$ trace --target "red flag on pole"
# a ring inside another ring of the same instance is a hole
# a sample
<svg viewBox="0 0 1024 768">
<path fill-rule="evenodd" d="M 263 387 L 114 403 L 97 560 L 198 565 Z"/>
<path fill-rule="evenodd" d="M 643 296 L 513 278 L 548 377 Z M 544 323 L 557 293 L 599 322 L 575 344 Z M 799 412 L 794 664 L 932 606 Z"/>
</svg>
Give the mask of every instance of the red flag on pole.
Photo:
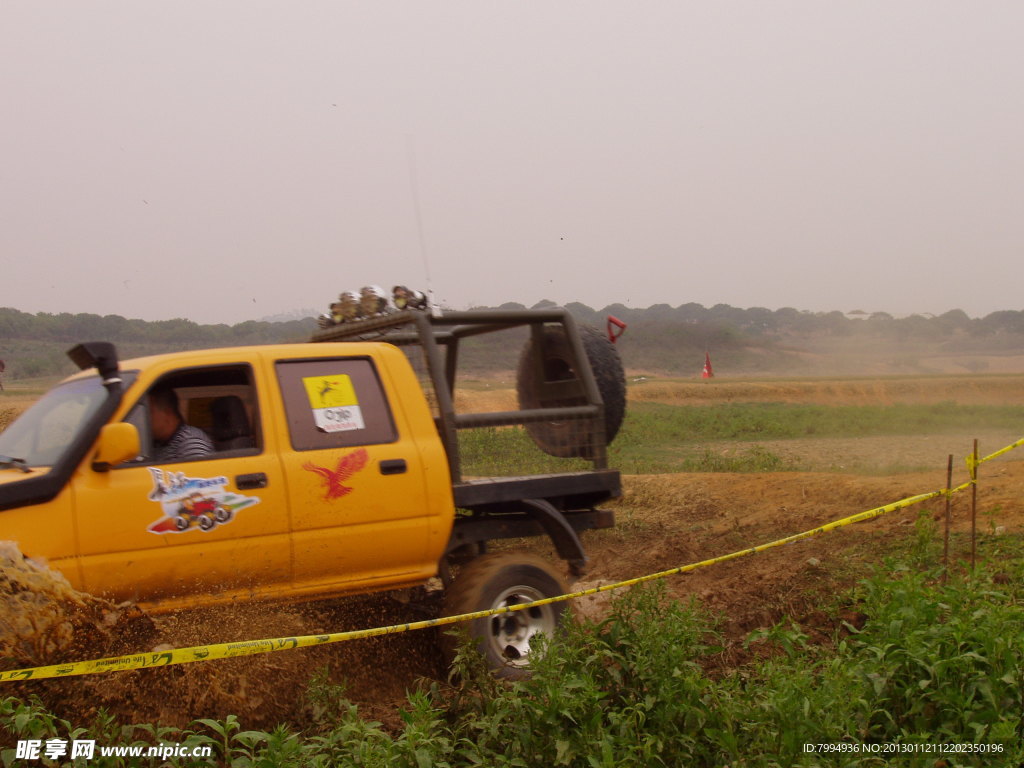
<svg viewBox="0 0 1024 768">
<path fill-rule="evenodd" d="M 702 374 L 702 378 L 713 378 L 714 374 L 713 373 L 710 357 L 708 352 L 706 352 L 706 357 L 704 366 Z"/>
</svg>

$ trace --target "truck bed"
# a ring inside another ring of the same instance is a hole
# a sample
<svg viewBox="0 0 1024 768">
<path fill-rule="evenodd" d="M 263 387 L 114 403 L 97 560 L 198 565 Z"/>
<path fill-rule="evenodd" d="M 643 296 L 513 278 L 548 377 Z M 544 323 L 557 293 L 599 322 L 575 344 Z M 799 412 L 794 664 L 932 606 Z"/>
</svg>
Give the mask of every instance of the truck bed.
<svg viewBox="0 0 1024 768">
<path fill-rule="evenodd" d="M 447 552 L 452 553 L 497 539 L 530 537 L 547 534 L 575 576 L 583 575 L 588 561 L 578 535 L 583 531 L 614 526 L 614 511 L 599 508 L 595 505 L 621 494 L 620 472 L 612 470 L 597 471 L 515 477 L 479 478 L 454 485 L 455 505 L 465 511 L 456 517 Z"/>
<path fill-rule="evenodd" d="M 564 510 L 574 510 L 589 509 L 607 500 L 621 495 L 621 479 L 618 470 L 596 470 L 580 472 L 536 475 L 518 477 L 493 477 L 469 479 L 453 486 L 455 507 L 469 509 L 512 503 L 525 499 L 543 499 Z"/>
</svg>

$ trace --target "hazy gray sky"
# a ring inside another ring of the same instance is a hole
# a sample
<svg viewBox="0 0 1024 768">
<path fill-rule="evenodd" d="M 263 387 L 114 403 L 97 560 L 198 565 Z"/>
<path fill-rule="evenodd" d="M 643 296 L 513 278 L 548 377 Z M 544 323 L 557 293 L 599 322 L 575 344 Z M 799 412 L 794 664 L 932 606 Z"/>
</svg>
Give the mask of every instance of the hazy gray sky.
<svg viewBox="0 0 1024 768">
<path fill-rule="evenodd" d="M 345 2 L 36 2 L 9 0 L 0 5 L 0 305 L 28 311 L 79 312 L 231 323 L 307 307 L 324 308 L 339 292 L 371 283 L 429 288 L 447 305 L 581 301 L 598 309 L 616 301 L 639 308 L 658 303 L 937 313 L 960 307 L 972 316 L 1024 307 L 1021 291 L 1024 232 L 1024 2 L 914 0 L 792 1 L 500 2 Z"/>
</svg>

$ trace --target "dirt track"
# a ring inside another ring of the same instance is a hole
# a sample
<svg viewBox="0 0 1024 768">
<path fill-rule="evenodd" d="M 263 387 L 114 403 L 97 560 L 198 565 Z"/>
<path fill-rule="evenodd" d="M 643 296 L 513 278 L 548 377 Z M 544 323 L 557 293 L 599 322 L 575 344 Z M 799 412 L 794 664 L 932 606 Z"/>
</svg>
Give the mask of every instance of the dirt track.
<svg viewBox="0 0 1024 768">
<path fill-rule="evenodd" d="M 624 477 L 625 497 L 616 504 L 618 528 L 586 535 L 592 563 L 586 584 L 605 583 L 687 564 L 761 544 L 915 494 L 943 487 L 946 455 L 956 455 L 955 485 L 966 478 L 962 457 L 970 450 L 970 440 L 906 436 L 865 441 L 787 441 L 770 449 L 791 451 L 793 456 L 827 456 L 829 472 L 752 474 L 688 474 Z M 442 679 L 436 652 L 436 635 L 428 631 L 396 637 L 219 662 L 45 683 L 18 690 L 41 692 L 74 722 L 85 722 L 95 707 L 104 706 L 127 721 L 159 721 L 168 725 L 184 725 L 194 718 L 238 714 L 246 727 L 269 727 L 283 720 L 303 721 L 308 713 L 303 696 L 311 673 L 326 666 L 335 680 L 345 680 L 351 697 L 371 717 L 392 722 L 395 707 L 419 677 Z M 771 625 L 786 613 L 806 617 L 814 614 L 814 591 L 829 595 L 852 580 L 851 562 L 878 562 L 893 538 L 914 538 L 921 510 L 934 519 L 943 516 L 944 504 L 939 500 L 801 542 L 670 578 L 669 590 L 683 598 L 694 597 L 723 617 L 723 633 L 737 642 L 754 627 Z M 644 382 L 630 388 L 637 399 L 707 404 L 748 399 L 856 404 L 899 402 L 1024 403 L 1024 376 L 963 376 L 868 382 Z M 147 641 L 177 646 L 374 626 L 407 620 L 409 609 L 386 598 L 291 607 L 252 606 L 159 619 L 157 634 Z M 978 528 L 985 536 L 1024 528 L 1024 454 L 1024 448 L 982 466 L 978 502 Z M 935 466 L 929 471 L 869 476 L 838 471 L 844 457 L 897 455 L 901 466 Z M 982 454 L 1024 434 L 1023 425 L 1008 425 L 1004 434 L 982 435 Z M 954 503 L 955 528 L 960 531 L 969 529 L 969 494 L 961 494 Z M 587 599 L 584 611 L 600 610 L 601 598 Z M 486 395 L 499 403 L 505 394 L 492 392 Z"/>
</svg>

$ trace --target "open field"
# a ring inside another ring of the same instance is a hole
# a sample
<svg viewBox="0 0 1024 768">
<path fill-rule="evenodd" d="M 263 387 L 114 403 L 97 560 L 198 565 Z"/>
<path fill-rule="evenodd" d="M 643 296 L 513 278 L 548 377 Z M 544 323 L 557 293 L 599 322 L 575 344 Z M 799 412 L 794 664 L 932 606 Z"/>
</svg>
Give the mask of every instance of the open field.
<svg viewBox="0 0 1024 768">
<path fill-rule="evenodd" d="M 610 449 L 610 463 L 628 475 L 688 471 L 741 471 L 783 469 L 802 471 L 832 471 L 884 475 L 944 468 L 948 454 L 955 454 L 959 466 L 977 438 L 982 456 L 1024 435 L 1024 374 L 834 379 L 792 379 L 704 380 L 632 377 L 628 388 L 629 412 L 621 433 Z M 499 411 L 515 407 L 515 393 L 510 381 L 477 381 L 457 395 L 457 407 L 462 410 Z M 502 451 L 515 452 L 517 445 L 503 435 Z"/>
<path fill-rule="evenodd" d="M 777 421 L 804 412 L 772 406 L 824 406 L 823 423 L 842 407 L 850 417 L 900 405 L 911 409 L 890 424 L 890 432 L 844 437 L 831 427 L 824 435 L 777 437 L 762 432 L 738 437 L 672 442 L 660 436 L 659 450 L 715 456 L 748 455 L 755 449 L 783 459 L 785 471 L 634 473 L 630 468 L 653 459 L 621 454 L 626 496 L 615 504 L 618 528 L 586 534 L 592 566 L 582 586 L 606 583 L 671 568 L 755 546 L 945 485 L 947 455 L 955 455 L 953 485 L 966 480 L 964 457 L 979 438 L 982 456 L 1024 435 L 1024 375 L 904 377 L 878 380 L 637 381 L 628 390 L 636 415 L 653 406 L 722 413 L 735 406 L 772 405 L 759 413 Z M 442 679 L 434 632 L 428 631 L 305 651 L 126 673 L 113 678 L 82 678 L 38 684 L 32 689 L 80 720 L 102 705 L 126 720 L 182 725 L 196 718 L 237 714 L 248 727 L 270 727 L 284 720 L 300 721 L 307 715 L 303 694 L 312 673 L 325 668 L 333 680 L 346 682 L 349 697 L 370 717 L 394 722 L 395 709 L 418 678 Z M 723 616 L 727 659 L 739 664 L 744 658 L 743 638 L 754 628 L 771 626 L 786 613 L 813 623 L 821 605 L 857 578 L 863 563 L 878 563 L 895 541 L 910 541 L 920 534 L 919 516 L 933 523 L 944 516 L 944 502 L 936 500 L 798 543 L 670 578 L 667 589 L 677 597 L 693 597 Z M 253 606 L 160 618 L 148 644 L 182 645 L 350 629 L 401 622 L 410 610 L 392 599 L 373 599 L 286 607 Z M 1024 532 L 1024 452 L 1024 447 L 981 466 L 977 527 L 987 537 Z M 511 390 L 492 380 L 461 393 L 466 406 L 498 411 L 510 403 Z M 953 503 L 955 557 L 964 556 L 970 521 L 970 495 L 961 493 Z M 948 426 L 948 414 L 963 405 L 979 422 Z M 583 599 L 577 609 L 599 614 L 607 596 Z M 0 398 L 0 410 L 22 402 Z M 550 555 L 545 544 L 533 543 L 538 551 Z"/>
<path fill-rule="evenodd" d="M 946 402 L 955 402 L 962 405 L 1024 405 L 1024 373 L 975 375 L 949 375 L 827 378 L 728 380 L 634 378 L 630 383 L 630 398 L 640 402 L 661 402 L 670 404 L 713 405 L 725 402 L 764 402 L 813 403 L 833 406 L 850 405 L 932 404 Z"/>
<path fill-rule="evenodd" d="M 14 390 L 8 389 L 0 394 L 0 431 L 4 428 L 32 404 L 42 393 L 36 391 Z"/>
</svg>

